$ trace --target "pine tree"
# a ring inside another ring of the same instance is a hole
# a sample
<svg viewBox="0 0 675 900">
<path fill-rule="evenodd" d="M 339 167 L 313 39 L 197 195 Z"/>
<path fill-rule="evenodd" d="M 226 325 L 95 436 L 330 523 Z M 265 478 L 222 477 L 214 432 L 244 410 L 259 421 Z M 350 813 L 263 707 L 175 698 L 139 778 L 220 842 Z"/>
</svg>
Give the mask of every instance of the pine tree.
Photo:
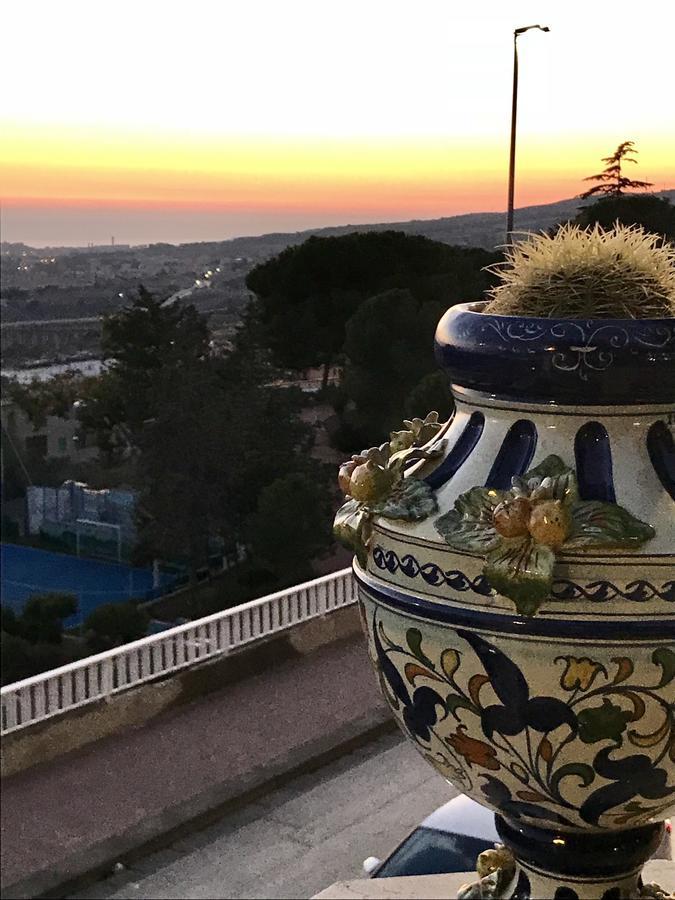
<svg viewBox="0 0 675 900">
<path fill-rule="evenodd" d="M 633 156 L 638 153 L 634 148 L 634 141 L 625 141 L 620 144 L 612 155 L 601 160 L 607 164 L 602 173 L 585 178 L 584 181 L 598 181 L 598 184 L 581 194 L 581 198 L 584 199 L 597 194 L 601 194 L 615 198 L 623 196 L 627 189 L 645 189 L 653 186 L 652 183 L 636 180 L 632 180 L 622 175 L 621 167 L 623 162 L 638 163 Z"/>
</svg>

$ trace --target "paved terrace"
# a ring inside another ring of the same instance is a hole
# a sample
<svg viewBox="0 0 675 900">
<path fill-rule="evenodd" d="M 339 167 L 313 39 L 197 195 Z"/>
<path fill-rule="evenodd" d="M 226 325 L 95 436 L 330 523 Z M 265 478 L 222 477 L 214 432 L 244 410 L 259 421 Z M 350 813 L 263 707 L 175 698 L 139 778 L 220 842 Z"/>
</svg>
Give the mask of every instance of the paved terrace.
<svg viewBox="0 0 675 900">
<path fill-rule="evenodd" d="M 259 674 L 166 713 L 133 730 L 115 734 L 68 755 L 3 779 L 2 791 L 2 897 L 27 896 L 64 884 L 83 872 L 112 862 L 127 850 L 168 831 L 196 815 L 240 796 L 323 755 L 390 725 L 360 636 L 353 636 L 296 659 L 287 660 Z"/>
<path fill-rule="evenodd" d="M 431 811 L 455 793 L 397 731 L 352 751 L 315 772 L 304 774 L 243 808 L 227 813 L 217 822 L 129 865 L 95 884 L 87 885 L 70 896 L 75 900 L 152 900 L 156 898 L 309 898 L 337 880 L 363 878 L 362 862 L 369 854 L 383 858 Z"/>
</svg>

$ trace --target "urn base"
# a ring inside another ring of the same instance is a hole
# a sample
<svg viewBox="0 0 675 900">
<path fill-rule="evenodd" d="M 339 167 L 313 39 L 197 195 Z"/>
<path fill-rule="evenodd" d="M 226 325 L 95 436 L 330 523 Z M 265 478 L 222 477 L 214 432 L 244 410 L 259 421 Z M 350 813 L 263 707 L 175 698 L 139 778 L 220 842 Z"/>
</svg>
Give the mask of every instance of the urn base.
<svg viewBox="0 0 675 900">
<path fill-rule="evenodd" d="M 460 897 L 492 897 L 504 900 L 527 900 L 546 897 L 556 900 L 621 900 L 625 898 L 658 897 L 653 886 L 643 887 L 641 875 L 643 866 L 659 846 L 664 832 L 664 823 L 655 823 L 628 830 L 605 833 L 588 833 L 550 830 L 514 822 L 496 815 L 497 830 L 505 846 L 515 857 L 515 872 L 507 878 L 484 880 L 460 892 Z"/>
</svg>

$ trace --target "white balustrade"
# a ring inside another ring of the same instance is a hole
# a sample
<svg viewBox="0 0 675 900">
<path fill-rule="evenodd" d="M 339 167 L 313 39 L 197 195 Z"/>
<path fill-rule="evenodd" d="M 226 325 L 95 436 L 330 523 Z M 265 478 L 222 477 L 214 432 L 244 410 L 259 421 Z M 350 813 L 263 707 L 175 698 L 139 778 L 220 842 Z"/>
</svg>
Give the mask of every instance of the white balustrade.
<svg viewBox="0 0 675 900">
<path fill-rule="evenodd" d="M 356 599 L 350 568 L 340 571 L 168 630 L 3 687 L 0 692 L 1 734 L 9 733 L 162 676 L 292 628 L 300 623 L 354 603 Z"/>
</svg>

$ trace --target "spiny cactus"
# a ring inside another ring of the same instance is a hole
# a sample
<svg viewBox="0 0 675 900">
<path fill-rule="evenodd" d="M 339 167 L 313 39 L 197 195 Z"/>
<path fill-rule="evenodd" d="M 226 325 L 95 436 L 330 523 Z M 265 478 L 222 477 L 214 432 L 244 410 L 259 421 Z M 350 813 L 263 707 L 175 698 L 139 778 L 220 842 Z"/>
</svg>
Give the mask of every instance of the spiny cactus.
<svg viewBox="0 0 675 900">
<path fill-rule="evenodd" d="M 532 235 L 508 249 L 505 262 L 489 268 L 501 278 L 500 283 L 489 291 L 489 302 L 483 311 L 491 314 L 574 319 L 605 318 L 661 318 L 675 315 L 675 248 L 637 226 L 624 226 L 617 223 L 611 231 L 605 231 L 597 225 L 588 229 L 564 224 L 553 237 L 546 234 Z"/>
</svg>

